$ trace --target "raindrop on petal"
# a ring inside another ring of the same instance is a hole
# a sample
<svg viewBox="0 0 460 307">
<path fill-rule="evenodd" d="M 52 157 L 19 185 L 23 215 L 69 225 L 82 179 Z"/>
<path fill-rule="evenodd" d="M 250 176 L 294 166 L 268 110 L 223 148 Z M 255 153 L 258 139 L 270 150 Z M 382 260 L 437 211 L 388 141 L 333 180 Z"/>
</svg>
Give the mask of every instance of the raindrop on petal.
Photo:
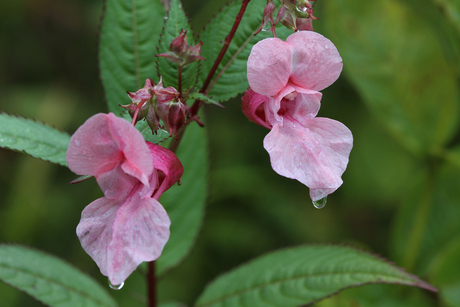
<svg viewBox="0 0 460 307">
<path fill-rule="evenodd" d="M 321 199 L 316 201 L 313 201 L 313 204 L 315 208 L 320 209 L 324 207 L 326 205 L 327 199 L 326 197 L 325 197 Z"/>
<path fill-rule="evenodd" d="M 122 289 L 123 285 L 124 287 L 124 282 L 120 283 L 119 285 L 115 285 L 111 284 L 110 280 L 107 282 L 109 283 L 109 287 L 114 290 L 118 290 Z"/>
</svg>

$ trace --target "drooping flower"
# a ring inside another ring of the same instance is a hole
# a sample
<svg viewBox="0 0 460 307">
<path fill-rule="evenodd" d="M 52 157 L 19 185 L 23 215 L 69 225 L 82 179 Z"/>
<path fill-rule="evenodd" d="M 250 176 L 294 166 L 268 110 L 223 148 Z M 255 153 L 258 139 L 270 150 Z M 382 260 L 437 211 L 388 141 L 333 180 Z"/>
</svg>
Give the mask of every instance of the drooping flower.
<svg viewBox="0 0 460 307">
<path fill-rule="evenodd" d="M 300 31 L 289 36 L 285 42 L 277 38 L 267 38 L 254 45 L 248 60 L 247 73 L 250 88 L 245 94 L 242 100 L 243 111 L 249 119 L 272 130 L 264 139 L 264 148 L 268 151 L 273 169 L 279 174 L 289 178 L 296 179 L 310 188 L 310 195 L 313 201 L 318 201 L 336 190 L 342 183 L 341 176 L 346 168 L 353 140 L 350 130 L 340 122 L 325 118 L 317 118 L 322 95 L 319 91 L 331 85 L 339 76 L 342 68 L 342 60 L 335 46 L 328 39 L 317 33 L 309 31 Z"/>
<path fill-rule="evenodd" d="M 177 157 L 170 151 L 160 146 L 145 141 L 139 131 L 127 121 L 111 113 L 96 115 L 87 120 L 75 133 L 70 140 L 66 159 L 70 169 L 77 174 L 94 176 L 105 195 L 91 203 L 83 210 L 81 219 L 77 229 L 77 234 L 85 251 L 90 255 L 99 267 L 102 274 L 107 276 L 113 285 L 121 284 L 136 268 L 141 262 L 157 260 L 169 238 L 170 220 L 165 210 L 158 201 L 160 195 L 181 178 L 183 168 Z"/>
</svg>

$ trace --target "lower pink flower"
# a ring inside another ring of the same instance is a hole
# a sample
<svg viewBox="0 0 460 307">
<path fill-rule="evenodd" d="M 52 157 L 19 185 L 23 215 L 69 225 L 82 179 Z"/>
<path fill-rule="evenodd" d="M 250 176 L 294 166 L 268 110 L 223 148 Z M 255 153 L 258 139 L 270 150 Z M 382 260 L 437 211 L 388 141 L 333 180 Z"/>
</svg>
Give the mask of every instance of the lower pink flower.
<svg viewBox="0 0 460 307">
<path fill-rule="evenodd" d="M 94 201 L 83 210 L 81 219 L 77 229 L 77 234 L 85 251 L 90 255 L 100 268 L 102 274 L 107 276 L 113 285 L 121 284 L 142 262 L 155 260 L 159 257 L 169 237 L 170 220 L 165 210 L 158 200 L 162 193 L 179 180 L 183 172 L 182 164 L 172 152 L 160 146 L 145 141 L 140 133 L 127 121 L 110 113 L 96 115 L 87 120 L 75 133 L 71 138 L 66 157 L 69 168 L 74 172 L 81 175 L 94 175 L 105 196 Z"/>
</svg>

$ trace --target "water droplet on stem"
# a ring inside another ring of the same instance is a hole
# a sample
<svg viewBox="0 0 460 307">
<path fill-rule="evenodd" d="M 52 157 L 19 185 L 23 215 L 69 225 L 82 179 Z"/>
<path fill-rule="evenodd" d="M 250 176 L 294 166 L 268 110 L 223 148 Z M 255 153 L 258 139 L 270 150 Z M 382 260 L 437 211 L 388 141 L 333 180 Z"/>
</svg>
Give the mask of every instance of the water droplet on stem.
<svg viewBox="0 0 460 307">
<path fill-rule="evenodd" d="M 313 201 L 313 204 L 315 208 L 320 209 L 324 207 L 326 205 L 327 199 L 326 197 L 325 197 L 321 199 L 316 201 Z"/>
<path fill-rule="evenodd" d="M 113 285 L 110 281 L 109 279 L 108 284 L 109 282 L 109 287 L 114 290 L 118 290 L 122 289 L 123 285 L 124 287 L 124 282 L 123 282 L 118 285 Z"/>
</svg>

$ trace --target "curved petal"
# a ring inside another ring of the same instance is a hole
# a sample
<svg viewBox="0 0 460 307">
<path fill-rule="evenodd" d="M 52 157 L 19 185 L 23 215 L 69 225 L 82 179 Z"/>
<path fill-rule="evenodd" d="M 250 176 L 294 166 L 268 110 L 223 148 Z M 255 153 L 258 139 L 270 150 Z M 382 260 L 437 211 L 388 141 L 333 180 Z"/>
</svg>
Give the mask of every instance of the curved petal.
<svg viewBox="0 0 460 307">
<path fill-rule="evenodd" d="M 253 46 L 247 64 L 247 76 L 249 84 L 253 91 L 259 94 L 267 96 L 275 96 L 288 82 L 291 72 L 291 56 L 290 45 L 283 41 L 277 38 L 266 38 Z"/>
<path fill-rule="evenodd" d="M 288 99 L 290 95 L 284 97 L 281 102 L 281 109 L 278 114 L 282 115 L 287 116 L 305 125 L 308 121 L 316 116 L 320 108 L 321 104 L 322 93 L 316 91 L 310 90 L 305 89 L 294 85 L 295 91 L 292 95 L 291 101 Z"/>
<path fill-rule="evenodd" d="M 86 121 L 75 133 L 71 138 L 67 152 L 66 159 L 70 169 L 77 174 L 82 175 L 92 175 L 96 177 L 103 173 L 112 170 L 119 162 L 123 162 L 121 166 L 124 172 L 136 178 L 147 185 L 149 177 L 153 170 L 153 166 L 148 149 L 142 136 L 138 130 L 125 120 L 117 117 L 113 113 L 105 114 L 100 113 L 93 116 Z"/>
<path fill-rule="evenodd" d="M 243 112 L 249 120 L 254 122 L 257 124 L 265 127 L 271 129 L 271 126 L 266 120 L 264 108 L 264 103 L 268 101 L 269 97 L 259 94 L 255 92 L 250 88 L 246 90 L 241 102 L 242 110 Z"/>
<path fill-rule="evenodd" d="M 129 196 L 136 184 L 140 181 L 131 176 L 127 176 L 123 170 L 120 162 L 113 168 L 105 172 L 100 173 L 96 178 L 97 182 L 100 187 L 106 198 L 111 199 L 123 199 Z"/>
<path fill-rule="evenodd" d="M 284 126 L 275 125 L 269 134 L 264 138 L 264 147 L 270 156 L 272 167 L 278 174 L 289 178 L 296 179 L 310 188 L 310 195 L 313 201 L 320 199 L 335 191 L 342 183 L 341 176 L 346 168 L 353 141 L 352 135 L 349 129 L 340 122 L 325 118 L 314 118 L 309 121 L 307 127 L 297 124 L 286 119 Z"/>
<path fill-rule="evenodd" d="M 93 202 L 83 210 L 81 219 L 77 229 L 77 234 L 84 249 L 92 258 L 100 269 L 102 274 L 109 277 L 110 282 L 115 285 L 122 283 L 137 267 L 141 263 L 145 261 L 153 261 L 159 257 L 169 237 L 170 220 L 165 210 L 157 200 L 150 198 L 140 198 L 135 196 L 124 202 L 102 198 Z"/>
<path fill-rule="evenodd" d="M 336 81 L 340 74 L 343 66 L 341 57 L 337 49 L 331 41 L 318 33 L 310 31 L 298 31 L 287 38 L 286 42 L 291 46 L 292 58 L 292 62 L 291 81 L 297 85 L 307 89 L 319 91 L 329 86 Z"/>
<path fill-rule="evenodd" d="M 146 142 L 151 154 L 153 160 L 154 168 L 162 173 L 160 180 L 160 185 L 153 196 L 156 199 L 158 199 L 164 191 L 168 190 L 170 187 L 180 180 L 184 170 L 182 165 L 180 161 L 175 154 L 171 151 L 159 145 L 154 144 L 149 142 Z"/>
</svg>

